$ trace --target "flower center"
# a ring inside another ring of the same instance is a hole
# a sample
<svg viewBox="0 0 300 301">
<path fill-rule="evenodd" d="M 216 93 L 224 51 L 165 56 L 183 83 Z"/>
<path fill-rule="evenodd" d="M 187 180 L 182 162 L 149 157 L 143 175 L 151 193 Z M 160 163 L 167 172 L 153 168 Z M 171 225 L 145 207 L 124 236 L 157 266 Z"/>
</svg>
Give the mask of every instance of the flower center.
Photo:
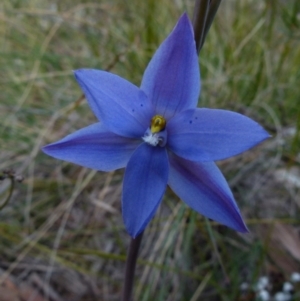
<svg viewBox="0 0 300 301">
<path fill-rule="evenodd" d="M 157 145 L 161 146 L 165 146 L 166 144 L 167 133 L 165 129 L 166 125 L 166 121 L 164 117 L 160 115 L 155 115 L 151 120 L 150 126 L 147 130 L 142 138 L 145 142 L 153 146 L 157 146 Z"/>
<path fill-rule="evenodd" d="M 152 133 L 157 133 L 165 129 L 166 123 L 166 121 L 163 116 L 159 115 L 155 115 L 151 120 L 151 122 L 150 129 Z"/>
</svg>

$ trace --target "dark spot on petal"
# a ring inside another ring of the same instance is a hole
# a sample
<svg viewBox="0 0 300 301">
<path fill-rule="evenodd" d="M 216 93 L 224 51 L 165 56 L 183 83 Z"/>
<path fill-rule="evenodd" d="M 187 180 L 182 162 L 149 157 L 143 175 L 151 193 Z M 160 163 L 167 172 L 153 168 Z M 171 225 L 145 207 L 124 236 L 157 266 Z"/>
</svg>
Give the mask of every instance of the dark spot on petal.
<svg viewBox="0 0 300 301">
<path fill-rule="evenodd" d="M 140 104 L 141 107 L 143 107 L 143 104 Z"/>
<path fill-rule="evenodd" d="M 192 124 L 192 120 L 190 120 L 189 123 Z"/>
<path fill-rule="evenodd" d="M 135 112 L 134 108 L 133 110 L 132 108 L 132 112 Z"/>
<path fill-rule="evenodd" d="M 196 115 L 195 119 L 197 120 L 198 118 Z"/>
</svg>

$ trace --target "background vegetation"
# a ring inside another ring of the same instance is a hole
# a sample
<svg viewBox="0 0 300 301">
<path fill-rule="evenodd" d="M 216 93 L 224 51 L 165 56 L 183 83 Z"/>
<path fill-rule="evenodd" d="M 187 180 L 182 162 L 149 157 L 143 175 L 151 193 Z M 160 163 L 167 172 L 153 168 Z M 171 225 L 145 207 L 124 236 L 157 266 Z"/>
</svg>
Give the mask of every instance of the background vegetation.
<svg viewBox="0 0 300 301">
<path fill-rule="evenodd" d="M 139 85 L 144 69 L 157 47 L 168 34 L 181 14 L 186 11 L 192 16 L 194 0 L 159 1 L 87 0 L 2 0 L 0 6 L 0 161 L 0 201 L 4 203 L 11 190 L 13 196 L 0 213 L 0 294 L 4 300 L 71 300 L 119 300 L 123 276 L 124 264 L 129 238 L 125 232 L 120 212 L 120 196 L 123 171 L 108 173 L 96 172 L 48 157 L 40 151 L 41 146 L 54 141 L 96 120 L 92 114 L 72 74 L 72 70 L 85 67 L 109 70 Z M 273 138 L 242 155 L 218 163 L 228 180 L 250 229 L 251 234 L 241 235 L 225 227 L 209 222 L 188 208 L 169 190 L 159 211 L 145 233 L 137 271 L 135 300 L 195 301 L 200 300 L 259 300 L 259 293 L 255 287 L 261 276 L 267 276 L 270 283 L 267 290 L 273 295 L 282 290 L 283 283 L 289 279 L 292 273 L 300 271 L 299 215 L 300 211 L 300 142 L 300 5 L 298 0 L 225 0 L 221 5 L 200 55 L 202 89 L 199 106 L 228 109 L 240 112 L 258 121 L 272 134 Z M 295 285 L 292 300 L 300 300 L 299 288 Z M 23 183 L 17 183 L 13 178 L 25 177 Z M 16 182 L 12 190 L 11 182 Z"/>
</svg>

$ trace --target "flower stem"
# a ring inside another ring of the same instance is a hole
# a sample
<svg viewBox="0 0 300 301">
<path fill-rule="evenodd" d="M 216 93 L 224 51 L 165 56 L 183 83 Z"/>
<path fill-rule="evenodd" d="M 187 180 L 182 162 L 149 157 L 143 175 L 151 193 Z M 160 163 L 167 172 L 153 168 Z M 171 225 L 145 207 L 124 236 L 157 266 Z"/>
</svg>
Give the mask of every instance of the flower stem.
<svg viewBox="0 0 300 301">
<path fill-rule="evenodd" d="M 199 53 L 204 43 L 205 39 L 206 36 L 214 18 L 221 2 L 221 0 L 196 0 L 194 11 L 193 20 L 193 25 L 195 37 L 197 52 Z"/>
<path fill-rule="evenodd" d="M 142 240 L 143 235 L 143 231 L 135 238 L 131 238 L 131 240 L 127 255 L 126 265 L 125 270 L 125 275 L 124 284 L 121 301 L 131 301 L 131 297 L 134 279 L 135 269 L 138 253 L 140 245 Z"/>
</svg>

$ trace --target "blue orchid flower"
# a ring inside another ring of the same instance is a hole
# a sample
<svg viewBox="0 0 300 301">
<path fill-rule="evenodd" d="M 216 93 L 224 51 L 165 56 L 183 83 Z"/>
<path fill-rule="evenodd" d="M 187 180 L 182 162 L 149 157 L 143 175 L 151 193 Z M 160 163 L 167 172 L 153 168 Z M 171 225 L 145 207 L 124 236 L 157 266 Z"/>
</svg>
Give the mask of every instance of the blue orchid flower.
<svg viewBox="0 0 300 301">
<path fill-rule="evenodd" d="M 145 71 L 140 88 L 118 76 L 104 71 L 85 69 L 75 70 L 75 76 L 99 122 L 79 130 L 54 143 L 44 147 L 43 151 L 50 156 L 86 167 L 102 171 L 110 171 L 126 167 L 124 177 L 122 199 L 122 214 L 127 231 L 133 238 L 143 231 L 154 215 L 164 195 L 167 185 L 190 207 L 207 217 L 241 232 L 248 232 L 229 186 L 214 161 L 228 158 L 249 149 L 269 137 L 268 133 L 258 124 L 249 118 L 234 112 L 224 110 L 201 108 L 196 108 L 200 91 L 200 75 L 192 25 L 187 15 L 183 14 L 168 38 L 160 45 Z"/>
</svg>

